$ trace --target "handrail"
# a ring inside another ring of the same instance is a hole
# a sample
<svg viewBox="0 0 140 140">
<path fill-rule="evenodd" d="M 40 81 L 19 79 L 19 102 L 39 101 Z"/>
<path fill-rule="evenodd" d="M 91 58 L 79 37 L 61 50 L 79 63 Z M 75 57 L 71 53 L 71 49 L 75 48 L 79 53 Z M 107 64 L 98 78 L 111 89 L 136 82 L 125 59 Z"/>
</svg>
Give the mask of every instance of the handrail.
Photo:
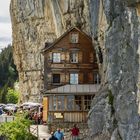
<svg viewBox="0 0 140 140">
<path fill-rule="evenodd" d="M 14 121 L 15 117 L 13 116 L 7 116 L 3 115 L 5 116 L 1 115 L 0 118 L 0 123 L 9 122 Z"/>
<path fill-rule="evenodd" d="M 38 131 L 38 125 L 33 125 L 33 126 L 30 126 L 29 131 L 32 134 L 35 136 L 39 139 L 39 131 Z M 33 127 L 34 126 L 34 127 Z"/>
</svg>

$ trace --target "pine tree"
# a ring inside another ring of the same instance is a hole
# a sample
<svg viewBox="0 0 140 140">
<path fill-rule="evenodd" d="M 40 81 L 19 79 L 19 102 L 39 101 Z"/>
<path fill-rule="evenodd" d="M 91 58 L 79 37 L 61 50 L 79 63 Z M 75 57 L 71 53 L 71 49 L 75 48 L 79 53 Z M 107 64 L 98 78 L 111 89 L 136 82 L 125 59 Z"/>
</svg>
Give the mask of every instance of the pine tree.
<svg viewBox="0 0 140 140">
<path fill-rule="evenodd" d="M 9 45 L 5 48 L 4 48 L 0 54 L 0 102 L 5 103 L 6 101 L 6 95 L 9 87 L 12 88 L 13 88 L 14 84 L 14 83 L 18 78 L 18 73 L 16 69 L 16 66 L 14 65 L 13 56 L 12 46 L 10 45 Z"/>
</svg>

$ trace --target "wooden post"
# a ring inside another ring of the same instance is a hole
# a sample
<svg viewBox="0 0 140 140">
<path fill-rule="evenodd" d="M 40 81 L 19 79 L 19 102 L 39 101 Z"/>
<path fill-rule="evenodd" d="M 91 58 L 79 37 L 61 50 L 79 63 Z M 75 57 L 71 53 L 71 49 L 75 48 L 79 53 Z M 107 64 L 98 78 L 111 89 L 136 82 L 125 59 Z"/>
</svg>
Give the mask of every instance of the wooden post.
<svg viewBox="0 0 140 140">
<path fill-rule="evenodd" d="M 38 140 L 39 140 L 39 128 L 37 123 L 37 136 Z"/>
<path fill-rule="evenodd" d="M 138 3 L 136 7 L 137 9 L 137 13 L 139 17 L 140 15 L 140 3 Z"/>
<path fill-rule="evenodd" d="M 43 100 L 43 122 L 47 122 L 48 118 L 48 100 L 49 102 L 48 97 L 44 97 Z"/>
</svg>

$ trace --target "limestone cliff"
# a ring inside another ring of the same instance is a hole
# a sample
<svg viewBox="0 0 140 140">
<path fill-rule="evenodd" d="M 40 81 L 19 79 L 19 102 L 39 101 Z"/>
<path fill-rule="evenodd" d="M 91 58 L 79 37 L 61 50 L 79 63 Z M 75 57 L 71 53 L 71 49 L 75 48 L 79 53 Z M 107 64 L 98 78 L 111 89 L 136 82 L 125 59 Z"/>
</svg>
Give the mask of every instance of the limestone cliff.
<svg viewBox="0 0 140 140">
<path fill-rule="evenodd" d="M 90 35 L 89 17 L 89 13 L 88 0 L 50 0 L 11 0 L 11 9 L 10 7 L 11 14 L 13 34 L 14 59 L 19 73 L 19 80 L 20 84 L 21 98 L 22 102 L 32 100 L 40 101 L 40 95 L 39 97 L 40 92 L 43 88 L 43 60 L 42 56 L 40 52 L 44 46 L 46 42 L 52 42 L 58 37 L 65 31 L 69 28 L 73 26 L 77 26 L 82 29 Z"/>
<path fill-rule="evenodd" d="M 140 0 L 11 0 L 11 13 L 13 33 L 14 58 L 19 74 L 20 88 L 22 95 L 21 99 L 24 101 L 31 100 L 39 100 L 39 94 L 41 89 L 43 89 L 43 59 L 40 53 L 41 49 L 44 45 L 45 42 L 52 42 L 71 26 L 77 26 L 87 33 L 92 36 L 94 45 L 95 45 L 101 76 L 102 74 L 102 87 L 98 95 L 93 100 L 91 109 L 88 116 L 90 132 L 88 140 L 140 140 L 140 118 L 138 114 L 138 104 L 140 96 L 139 93 L 139 66 L 140 62 L 139 58 L 140 50 L 140 43 L 139 39 L 140 27 Z"/>
<path fill-rule="evenodd" d="M 99 93 L 97 97 L 93 100 L 92 106 L 93 106 L 89 114 L 89 124 L 91 137 L 89 138 L 96 140 L 140 140 L 140 118 L 138 114 L 138 106 L 140 93 L 139 92 L 139 67 L 140 61 L 139 57 L 140 51 L 139 52 L 140 42 L 139 43 L 140 35 L 139 37 L 140 29 L 139 27 L 140 23 L 140 15 L 139 0 L 90 0 L 90 13 L 95 13 L 91 15 L 91 20 L 92 30 L 94 41 L 95 46 L 96 44 L 97 55 L 100 49 L 103 55 L 103 63 L 100 63 L 100 69 L 102 76 L 102 88 Z"/>
</svg>

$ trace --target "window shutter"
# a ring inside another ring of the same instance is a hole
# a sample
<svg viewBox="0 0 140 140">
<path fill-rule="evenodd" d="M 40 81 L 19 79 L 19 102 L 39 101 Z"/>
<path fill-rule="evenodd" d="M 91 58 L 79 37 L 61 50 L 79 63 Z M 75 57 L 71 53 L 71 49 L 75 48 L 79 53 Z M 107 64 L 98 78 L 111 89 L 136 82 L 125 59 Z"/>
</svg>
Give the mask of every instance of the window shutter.
<svg viewBox="0 0 140 140">
<path fill-rule="evenodd" d="M 61 73 L 61 77 L 60 80 L 62 84 L 65 83 L 65 73 Z"/>
<path fill-rule="evenodd" d="M 52 52 L 49 52 L 48 60 L 51 62 L 52 62 Z"/>
<path fill-rule="evenodd" d="M 65 53 L 63 53 L 65 52 L 61 53 L 61 61 L 65 61 Z"/>
<path fill-rule="evenodd" d="M 93 61 L 93 53 L 90 53 L 90 63 L 93 63 L 94 59 Z"/>
<path fill-rule="evenodd" d="M 66 62 L 69 63 L 70 59 L 69 52 L 66 52 Z"/>
<path fill-rule="evenodd" d="M 70 77 L 69 73 L 66 73 L 66 83 L 69 83 L 70 79 Z"/>
<path fill-rule="evenodd" d="M 93 83 L 93 73 L 91 72 L 89 73 L 88 74 L 88 79 L 89 83 Z"/>
<path fill-rule="evenodd" d="M 78 54 L 78 62 L 81 63 L 83 62 L 83 53 L 80 51 Z"/>
<path fill-rule="evenodd" d="M 79 84 L 83 84 L 83 75 L 84 77 L 83 73 L 79 73 L 79 79 L 78 77 L 79 81 Z"/>
<path fill-rule="evenodd" d="M 48 73 L 48 79 L 47 77 L 48 83 L 50 83 L 52 82 L 52 77 L 51 73 Z"/>
</svg>

